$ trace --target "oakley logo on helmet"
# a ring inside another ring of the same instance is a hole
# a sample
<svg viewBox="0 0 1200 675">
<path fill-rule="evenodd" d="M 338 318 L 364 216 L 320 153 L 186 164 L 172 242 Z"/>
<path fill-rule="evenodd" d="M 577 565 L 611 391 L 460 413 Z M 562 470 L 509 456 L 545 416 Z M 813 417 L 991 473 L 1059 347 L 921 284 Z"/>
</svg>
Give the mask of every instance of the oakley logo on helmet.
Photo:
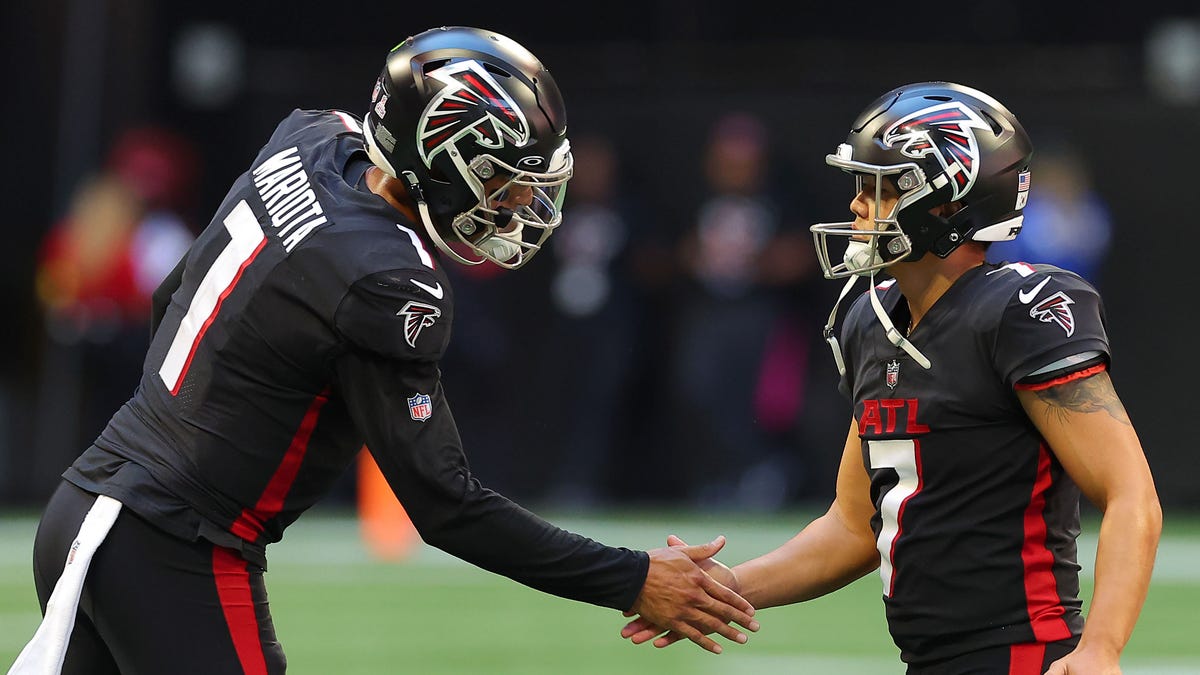
<svg viewBox="0 0 1200 675">
<path fill-rule="evenodd" d="M 897 121 L 883 133 L 882 140 L 889 148 L 901 143 L 900 153 L 916 160 L 931 154 L 936 157 L 950 181 L 953 189 L 952 200 L 958 200 L 968 192 L 978 177 L 980 156 L 979 146 L 973 129 L 991 129 L 974 111 L 959 102 L 948 102 L 929 107 L 911 114 Z M 935 179 L 934 184 L 941 187 Z"/>
<path fill-rule="evenodd" d="M 469 60 L 448 65 L 433 71 L 430 76 L 445 83 L 445 87 L 433 97 L 422 115 L 417 130 L 418 146 L 421 157 L 427 167 L 431 166 L 432 158 L 468 134 L 474 135 L 478 144 L 487 148 L 497 149 L 504 147 L 505 137 L 518 147 L 528 143 L 530 136 L 528 124 L 519 106 L 484 68 L 478 61 Z"/>
<path fill-rule="evenodd" d="M 1073 334 L 1075 326 L 1073 314 L 1069 306 L 1075 302 L 1064 293 L 1060 291 L 1035 305 L 1030 311 L 1030 316 L 1044 322 L 1054 322 L 1064 329 L 1068 337 Z"/>
<path fill-rule="evenodd" d="M 397 312 L 397 316 L 404 316 L 405 324 L 405 338 L 408 345 L 415 348 L 415 341 L 423 329 L 434 324 L 441 314 L 440 309 L 427 304 L 414 301 L 409 301 L 401 310 Z"/>
</svg>

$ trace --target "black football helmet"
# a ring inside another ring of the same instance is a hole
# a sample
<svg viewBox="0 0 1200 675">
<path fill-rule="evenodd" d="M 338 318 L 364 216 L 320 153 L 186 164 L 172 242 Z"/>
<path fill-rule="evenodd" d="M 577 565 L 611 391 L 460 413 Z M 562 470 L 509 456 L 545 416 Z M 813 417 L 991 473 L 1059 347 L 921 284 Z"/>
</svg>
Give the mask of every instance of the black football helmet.
<svg viewBox="0 0 1200 675">
<path fill-rule="evenodd" d="M 901 260 L 918 260 L 928 252 L 944 258 L 967 240 L 991 242 L 1014 239 L 1020 231 L 1030 183 L 1031 140 L 1013 114 L 994 98 L 978 90 L 951 82 L 920 82 L 896 88 L 874 101 L 856 120 L 845 142 L 825 162 L 855 175 L 861 192 L 864 177 L 874 177 L 876 196 L 875 231 L 855 230 L 849 222 L 812 225 L 819 261 L 827 278 L 869 274 Z M 828 236 L 869 238 L 869 246 L 853 243 L 843 261 L 835 263 L 828 252 Z M 879 213 L 879 193 L 885 180 L 898 192 L 900 198 L 892 214 Z M 956 201 L 962 207 L 947 219 L 930 214 L 931 208 Z"/>
<path fill-rule="evenodd" d="M 487 259 L 510 270 L 528 262 L 560 223 L 566 185 L 573 171 L 567 136 L 565 106 L 555 80 L 537 58 L 514 40 L 491 31 L 465 27 L 440 27 L 410 37 L 392 49 L 374 89 L 364 125 L 366 145 L 373 163 L 405 185 L 431 238 L 442 251 L 464 264 L 478 264 Z M 511 209 L 499 206 L 510 190 L 532 191 L 531 203 Z"/>
</svg>

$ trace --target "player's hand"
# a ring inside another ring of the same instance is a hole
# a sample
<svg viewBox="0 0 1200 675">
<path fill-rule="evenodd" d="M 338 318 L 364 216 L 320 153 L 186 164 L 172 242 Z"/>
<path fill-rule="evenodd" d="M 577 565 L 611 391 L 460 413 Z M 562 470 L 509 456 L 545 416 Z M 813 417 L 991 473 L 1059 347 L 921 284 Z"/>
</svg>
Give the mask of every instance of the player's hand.
<svg viewBox="0 0 1200 675">
<path fill-rule="evenodd" d="M 627 624 L 621 631 L 621 637 L 631 640 L 635 644 L 640 644 L 661 635 L 654 645 L 659 648 L 668 646 L 684 638 L 684 635 L 676 631 L 669 631 L 642 616 Z M 735 573 L 731 569 L 714 558 L 710 557 L 695 562 L 716 581 L 737 593 L 740 593 L 740 585 Z M 683 548 L 688 546 L 683 540 L 675 535 L 668 535 L 667 545 L 674 548 Z M 627 611 L 625 616 L 634 616 L 634 611 Z M 757 630 L 757 625 L 751 630 Z"/>
<path fill-rule="evenodd" d="M 623 637 L 638 636 L 637 644 L 665 631 L 671 632 L 655 643 L 660 648 L 685 637 L 712 653 L 720 653 L 723 648 L 707 635 L 716 632 L 737 643 L 745 643 L 748 637 L 730 623 L 736 623 L 751 631 L 757 631 L 760 624 L 752 618 L 755 609 L 737 593 L 704 572 L 700 565 L 717 553 L 725 545 L 725 538 L 721 536 L 706 545 L 689 546 L 680 541 L 675 545 L 649 551 L 650 568 L 642 590 L 627 616 L 641 615 L 635 623 L 644 621 L 645 627 L 627 634 L 628 627 L 621 632 Z M 643 638 L 653 627 L 658 630 Z"/>
<path fill-rule="evenodd" d="M 1046 672 L 1046 675 L 1121 675 L 1121 669 L 1119 665 L 1119 653 L 1088 648 L 1082 645 L 1076 650 L 1052 663 Z"/>
<path fill-rule="evenodd" d="M 718 582 L 737 593 L 741 592 L 740 584 L 733 570 L 713 557 L 696 561 L 697 565 Z M 672 534 L 667 536 L 667 545 L 674 548 L 685 548 L 689 545 L 677 536 Z"/>
<path fill-rule="evenodd" d="M 668 631 L 664 628 L 655 624 L 644 617 L 639 617 L 625 625 L 621 632 L 622 637 L 630 640 L 635 644 L 640 644 L 661 635 L 654 643 L 656 647 L 661 648 L 668 646 L 684 638 L 683 634 L 673 631 Z M 696 562 L 698 566 L 717 581 L 735 592 L 740 594 L 740 585 L 733 570 L 714 558 L 710 557 Z M 667 540 L 668 547 L 680 548 L 688 546 L 682 539 L 675 535 L 669 535 Z M 627 611 L 624 616 L 634 616 L 635 612 Z"/>
</svg>

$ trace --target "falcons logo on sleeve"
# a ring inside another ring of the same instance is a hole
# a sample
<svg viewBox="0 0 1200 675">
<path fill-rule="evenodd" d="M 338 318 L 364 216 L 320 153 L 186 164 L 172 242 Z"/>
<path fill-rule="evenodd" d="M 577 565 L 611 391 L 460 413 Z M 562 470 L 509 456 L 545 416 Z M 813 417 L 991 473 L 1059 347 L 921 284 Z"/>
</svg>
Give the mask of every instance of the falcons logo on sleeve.
<svg viewBox="0 0 1200 675">
<path fill-rule="evenodd" d="M 407 344 L 415 349 L 415 343 L 421 331 L 425 328 L 434 324 L 441 314 L 440 309 L 431 305 L 415 301 L 409 301 L 401 310 L 397 312 L 397 316 L 403 316 L 405 321 L 404 331 Z"/>
<path fill-rule="evenodd" d="M 953 189 L 952 200 L 958 200 L 969 191 L 978 177 L 980 152 L 974 129 L 988 130 L 990 126 L 973 111 L 959 102 L 949 102 L 928 107 L 904 117 L 893 124 L 882 136 L 882 140 L 889 148 L 901 143 L 900 153 L 915 160 L 932 154 L 937 159 L 943 168 L 945 176 L 951 180 Z M 934 180 L 935 186 L 942 187 Z"/>
<path fill-rule="evenodd" d="M 1075 302 L 1064 293 L 1060 291 L 1048 297 L 1031 308 L 1030 316 L 1044 322 L 1054 322 L 1064 329 L 1068 338 L 1073 334 L 1075 326 L 1074 316 L 1069 306 Z"/>
<path fill-rule="evenodd" d="M 529 127 L 521 109 L 479 62 L 468 60 L 445 66 L 431 73 L 431 77 L 446 84 L 426 107 L 418 126 L 418 145 L 422 159 L 427 167 L 431 166 L 432 158 L 468 134 L 475 135 L 478 145 L 494 149 L 504 147 L 506 137 L 519 148 L 530 140 Z"/>
</svg>

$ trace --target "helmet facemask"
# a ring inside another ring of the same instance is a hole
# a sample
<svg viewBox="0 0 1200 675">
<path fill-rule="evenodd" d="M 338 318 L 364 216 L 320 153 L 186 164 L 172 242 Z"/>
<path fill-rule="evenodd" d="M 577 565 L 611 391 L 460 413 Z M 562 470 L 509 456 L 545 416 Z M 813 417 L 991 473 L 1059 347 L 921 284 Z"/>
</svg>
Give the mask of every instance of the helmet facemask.
<svg viewBox="0 0 1200 675">
<path fill-rule="evenodd" d="M 574 163 L 565 140 L 560 150 L 553 158 L 550 170 L 541 172 L 515 167 L 489 154 L 478 155 L 467 165 L 462 165 L 461 176 L 479 200 L 474 206 L 453 217 L 450 229 L 454 239 L 479 258 L 475 261 L 463 258 L 449 246 L 452 254 L 465 264 L 478 264 L 486 260 L 508 269 L 515 269 L 523 265 L 538 251 L 562 220 L 562 206 Z M 435 224 L 427 222 L 427 226 L 435 240 L 443 239 Z M 438 241 L 440 247 L 446 242 Z"/>
<path fill-rule="evenodd" d="M 914 250 L 912 238 L 900 227 L 900 213 L 933 192 L 927 184 L 923 170 L 915 163 L 880 166 L 852 160 L 850 145 L 842 144 L 834 154 L 827 155 L 826 162 L 855 176 L 855 194 L 861 194 L 869 177 L 874 177 L 874 193 L 872 221 L 875 229 L 865 230 L 855 229 L 853 221 L 811 225 L 818 260 L 826 277 L 830 279 L 843 278 L 854 275 L 869 276 L 895 263 L 912 257 Z M 829 251 L 829 240 L 831 236 L 850 239 L 841 263 L 834 263 Z M 898 199 L 890 213 L 882 214 L 883 188 L 885 181 L 897 190 Z"/>
<path fill-rule="evenodd" d="M 823 331 L 824 336 L 832 350 L 839 373 L 844 375 L 846 371 L 841 349 L 833 330 L 838 308 L 860 277 L 868 277 L 870 286 L 868 293 L 873 310 L 879 319 L 890 342 L 908 353 L 918 364 L 927 369 L 931 367 L 929 359 L 895 328 L 880 302 L 874 278 L 878 271 L 914 255 L 923 256 L 925 251 L 915 252 L 913 241 L 899 222 L 901 214 L 908 206 L 920 211 L 934 190 L 928 185 L 923 170 L 913 162 L 884 166 L 852 160 L 852 148 L 847 144 L 841 144 L 836 152 L 826 156 L 827 163 L 854 175 L 856 196 L 864 192 L 868 178 L 873 178 L 874 191 L 872 220 L 873 230 L 856 229 L 853 221 L 812 225 L 818 260 L 827 279 L 849 278 L 833 307 Z M 847 237 L 849 242 L 841 263 L 833 264 L 828 249 L 830 236 Z M 882 213 L 885 180 L 899 195 L 889 213 Z M 942 221 L 931 214 L 929 218 Z"/>
</svg>

